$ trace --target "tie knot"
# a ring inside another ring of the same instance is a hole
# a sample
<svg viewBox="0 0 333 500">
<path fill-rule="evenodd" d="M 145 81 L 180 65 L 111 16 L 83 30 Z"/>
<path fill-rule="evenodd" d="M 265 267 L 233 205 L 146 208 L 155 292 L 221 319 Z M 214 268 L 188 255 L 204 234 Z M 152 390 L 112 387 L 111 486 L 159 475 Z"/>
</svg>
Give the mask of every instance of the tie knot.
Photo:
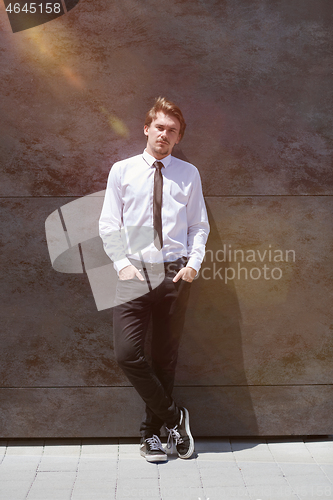
<svg viewBox="0 0 333 500">
<path fill-rule="evenodd" d="M 163 167 L 163 163 L 159 161 L 155 161 L 153 165 L 154 165 L 154 166 L 157 170 L 161 171 L 162 167 Z"/>
</svg>

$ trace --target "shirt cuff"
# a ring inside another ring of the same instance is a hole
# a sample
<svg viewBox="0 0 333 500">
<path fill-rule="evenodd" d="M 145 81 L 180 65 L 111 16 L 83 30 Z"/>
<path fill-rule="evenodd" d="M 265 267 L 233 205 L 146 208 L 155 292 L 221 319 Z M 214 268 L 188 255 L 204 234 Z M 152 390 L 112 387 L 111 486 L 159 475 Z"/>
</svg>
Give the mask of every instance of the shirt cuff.
<svg viewBox="0 0 333 500">
<path fill-rule="evenodd" d="M 190 257 L 189 261 L 187 262 L 186 267 L 190 267 L 194 269 L 198 273 L 200 269 L 201 265 L 201 261 L 200 261 L 194 257 Z"/>
<path fill-rule="evenodd" d="M 114 263 L 114 267 L 118 274 L 119 276 L 119 272 L 124 268 L 132 264 L 131 263 L 128 258 L 124 258 L 124 259 L 119 260 L 115 262 Z"/>
</svg>

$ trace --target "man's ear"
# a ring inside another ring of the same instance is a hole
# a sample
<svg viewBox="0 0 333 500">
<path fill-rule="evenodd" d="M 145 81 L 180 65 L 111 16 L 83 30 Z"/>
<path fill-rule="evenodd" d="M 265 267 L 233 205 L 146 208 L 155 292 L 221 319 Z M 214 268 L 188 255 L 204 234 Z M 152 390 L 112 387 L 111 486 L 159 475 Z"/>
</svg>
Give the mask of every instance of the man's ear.
<svg viewBox="0 0 333 500">
<path fill-rule="evenodd" d="M 148 131 L 149 127 L 146 125 L 144 125 L 144 133 L 147 137 L 148 135 Z"/>
<path fill-rule="evenodd" d="M 182 137 L 181 134 L 179 134 L 177 139 L 175 143 L 176 144 L 177 144 L 181 141 Z"/>
</svg>

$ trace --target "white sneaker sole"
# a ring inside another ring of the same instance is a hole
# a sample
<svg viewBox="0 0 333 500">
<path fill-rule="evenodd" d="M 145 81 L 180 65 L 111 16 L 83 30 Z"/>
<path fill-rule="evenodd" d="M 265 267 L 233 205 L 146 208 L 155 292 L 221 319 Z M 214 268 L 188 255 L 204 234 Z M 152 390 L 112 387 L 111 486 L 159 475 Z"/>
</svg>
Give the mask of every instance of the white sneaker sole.
<svg viewBox="0 0 333 500">
<path fill-rule="evenodd" d="M 144 451 L 140 450 L 140 454 L 145 458 L 147 462 L 163 462 L 168 460 L 168 459 L 167 455 L 162 454 L 160 455 L 154 455 L 154 456 L 146 454 Z"/>
<path fill-rule="evenodd" d="M 189 413 L 187 409 L 186 408 L 182 408 L 183 412 L 184 410 L 185 424 L 185 428 L 190 440 L 190 445 L 188 450 L 186 454 L 184 455 L 180 455 L 178 452 L 178 456 L 183 459 L 187 459 L 191 457 L 193 455 L 194 451 L 194 440 L 191 434 L 190 428 L 189 425 Z"/>
</svg>

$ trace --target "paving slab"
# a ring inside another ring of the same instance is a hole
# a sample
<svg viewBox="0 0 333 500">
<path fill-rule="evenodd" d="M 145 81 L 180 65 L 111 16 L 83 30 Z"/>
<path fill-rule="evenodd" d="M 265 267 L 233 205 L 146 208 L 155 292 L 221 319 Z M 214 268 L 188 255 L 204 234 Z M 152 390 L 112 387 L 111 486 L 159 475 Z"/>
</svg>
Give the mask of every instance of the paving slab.
<svg viewBox="0 0 333 500">
<path fill-rule="evenodd" d="M 35 480 L 32 485 L 26 500 L 70 500 L 71 493 L 75 483 L 76 473 L 72 472 L 62 472 L 56 471 L 54 472 L 39 472 L 37 475 Z"/>
<path fill-rule="evenodd" d="M 111 458 L 108 456 L 95 457 L 93 458 L 81 458 L 78 465 L 78 473 L 85 473 L 88 471 L 95 472 L 97 471 L 110 472 L 117 470 L 118 464 L 117 457 Z"/>
<path fill-rule="evenodd" d="M 130 484 L 117 487 L 116 494 L 116 500 L 120 500 L 129 499 L 129 498 L 143 500 L 152 499 L 156 500 L 161 498 L 160 493 L 159 486 L 154 484 L 150 484 Z"/>
<path fill-rule="evenodd" d="M 238 465 L 240 469 L 243 479 L 247 487 L 254 486 L 254 485 L 259 486 L 269 485 L 272 486 L 282 486 L 286 484 L 286 480 L 281 469 L 277 464 L 273 463 L 257 463 L 239 462 Z"/>
<path fill-rule="evenodd" d="M 100 444 L 86 444 L 82 443 L 81 457 L 91 457 L 89 456 L 95 457 L 93 456 L 102 457 L 113 457 L 118 455 L 119 446 L 117 443 L 111 444 L 102 445 Z"/>
<path fill-rule="evenodd" d="M 106 469 L 98 470 L 90 470 L 88 469 L 83 472 L 79 470 L 77 474 L 76 484 L 81 484 L 85 483 L 88 484 L 93 483 L 98 485 L 107 482 L 113 482 L 117 480 L 117 469 L 110 470 Z"/>
<path fill-rule="evenodd" d="M 196 462 L 201 475 L 210 477 L 209 476 L 218 474 L 222 471 L 226 471 L 226 472 L 235 470 L 239 470 L 239 468 L 236 462 L 235 461 L 231 462 L 225 462 L 217 461 L 213 462 L 213 461 L 209 462 L 208 467 L 206 462 L 200 462 L 198 459 Z"/>
<path fill-rule="evenodd" d="M 6 452 L 6 456 L 41 456 L 43 453 L 44 445 L 43 441 L 37 442 L 32 446 L 29 440 L 22 441 L 16 442 L 15 441 L 15 445 L 8 445 Z"/>
<path fill-rule="evenodd" d="M 274 462 L 274 459 L 270 450 L 267 444 L 261 440 L 248 440 L 245 442 L 237 440 L 231 440 L 231 447 L 234 457 L 236 461 L 251 461 L 270 462 Z"/>
<path fill-rule="evenodd" d="M 120 459 L 137 459 L 139 452 L 139 443 L 135 443 L 133 444 L 119 444 L 118 454 Z"/>
<path fill-rule="evenodd" d="M 26 471 L 18 471 L 14 469 L 7 469 L 3 471 L 0 468 L 0 483 L 5 482 L 3 481 L 14 482 L 29 482 L 32 484 L 35 478 L 36 474 L 36 470 Z"/>
<path fill-rule="evenodd" d="M 32 471 L 36 471 L 41 459 L 39 456 L 34 456 L 33 454 L 29 456 L 14 456 L 6 454 L 3 461 L 2 460 L 0 471 L 16 471 L 17 473 L 24 472 Z"/>
<path fill-rule="evenodd" d="M 102 444 L 91 440 L 60 442 L 59 448 L 54 441 L 43 446 L 39 440 L 34 447 L 30 442 L 16 442 L 14 447 L 4 442 L 4 456 L 0 464 L 0 500 L 126 500 L 132 498 L 146 500 L 224 500 L 246 499 L 253 500 L 333 500 L 333 465 L 330 461 L 333 441 L 322 439 L 312 440 L 292 439 L 285 441 L 281 440 L 227 439 L 198 439 L 196 443 L 197 454 L 191 460 L 181 460 L 175 455 L 169 455 L 169 461 L 161 464 L 148 463 L 139 455 L 139 440 L 124 440 Z"/>
<path fill-rule="evenodd" d="M 16 480 L 9 480 L 7 481 L 1 480 L 0 485 L 0 498 L 4 500 L 26 500 L 28 491 L 29 491 L 32 483 L 30 480 L 26 481 L 24 480 L 20 481 Z"/>
<path fill-rule="evenodd" d="M 290 479 L 296 476 L 302 478 L 306 481 L 306 477 L 312 476 L 314 477 L 318 476 L 323 478 L 324 474 L 319 465 L 315 464 L 293 463 L 281 462 L 279 465 L 285 476 L 286 476 Z"/>
<path fill-rule="evenodd" d="M 308 472 L 299 473 L 299 470 L 295 471 L 290 470 L 290 468 L 286 469 L 283 469 L 286 476 L 290 485 L 297 494 L 302 497 L 310 497 L 308 496 L 316 497 L 322 495 L 324 491 L 328 491 L 333 496 L 333 485 L 327 478 L 318 466 L 318 471 L 310 470 Z"/>
<path fill-rule="evenodd" d="M 333 441 L 330 440 L 326 441 L 314 441 L 306 440 L 305 445 L 311 455 L 316 462 L 319 463 L 333 464 Z"/>
<path fill-rule="evenodd" d="M 196 474 L 198 472 L 197 461 L 193 459 L 184 460 L 177 457 L 174 457 L 166 462 L 160 464 L 159 467 L 160 475 L 167 471 L 172 473 L 174 477 L 182 477 L 186 474 L 190 474 L 192 472 Z"/>
<path fill-rule="evenodd" d="M 153 463 L 146 462 L 143 458 L 139 456 L 137 460 L 132 460 L 120 461 L 118 467 L 118 478 L 122 479 L 131 478 L 158 478 L 158 472 L 157 465 Z"/>
<path fill-rule="evenodd" d="M 302 440 L 296 441 L 284 442 L 278 441 L 269 441 L 268 446 L 276 462 L 285 462 L 308 463 L 315 463 L 315 462 L 305 444 Z"/>
<path fill-rule="evenodd" d="M 79 456 L 81 452 L 81 441 L 73 442 L 70 444 L 57 445 L 54 441 L 46 441 L 44 448 L 44 456 Z"/>
<path fill-rule="evenodd" d="M 205 469 L 204 471 L 200 470 L 201 478 L 204 488 L 216 487 L 220 486 L 231 487 L 244 487 L 244 482 L 242 473 L 235 463 L 233 467 L 223 467 L 219 470 L 217 474 L 212 475 L 211 473 L 207 474 Z"/>
<path fill-rule="evenodd" d="M 232 452 L 230 440 L 228 439 L 223 439 L 217 438 L 215 439 L 207 439 L 195 440 L 195 450 L 198 454 L 201 453 L 215 453 L 219 454 L 223 453 Z"/>
<path fill-rule="evenodd" d="M 48 471 L 52 472 L 56 471 L 63 472 L 76 472 L 78 465 L 78 457 L 71 458 L 58 456 L 59 457 L 45 457 L 45 455 L 42 459 L 38 468 L 39 472 L 48 472 Z"/>
<path fill-rule="evenodd" d="M 285 500 L 285 498 L 291 498 L 295 500 L 297 497 L 290 486 L 287 484 L 278 484 L 280 485 L 272 484 L 260 484 L 258 485 L 255 484 L 251 485 L 247 485 L 246 488 L 247 493 L 251 499 L 260 500 L 269 500 L 274 499 Z"/>
<path fill-rule="evenodd" d="M 224 486 L 222 485 L 218 487 L 212 487 L 204 488 L 207 499 L 208 498 L 211 500 L 218 500 L 222 499 L 233 500 L 235 499 L 238 500 L 251 499 L 245 486 Z"/>
<path fill-rule="evenodd" d="M 221 454 L 214 452 L 215 453 L 207 452 L 199 452 L 197 456 L 197 460 L 201 463 L 207 462 L 208 467 L 210 462 L 235 462 L 235 458 L 232 452 L 224 453 L 219 453 Z"/>
<path fill-rule="evenodd" d="M 115 500 L 115 489 L 113 486 L 112 488 L 103 490 L 99 488 L 94 487 L 90 489 L 88 488 L 78 489 L 74 488 L 72 495 L 70 500 L 91 500 L 95 498 L 98 500 Z"/>
<path fill-rule="evenodd" d="M 160 492 L 162 500 L 192 500 L 205 499 L 204 492 L 202 488 L 190 487 L 189 486 L 185 487 L 177 487 L 170 484 L 168 488 L 162 488 Z"/>
<path fill-rule="evenodd" d="M 161 476 L 159 481 L 161 488 L 169 488 L 171 484 L 176 490 L 186 488 L 190 486 L 194 488 L 201 488 L 202 484 L 201 478 L 200 478 L 199 474 L 195 475 L 193 474 L 185 475 L 182 477 L 173 477 L 175 478 L 165 477 Z"/>
<path fill-rule="evenodd" d="M 267 487 L 264 489 L 261 487 L 253 487 L 248 489 L 248 494 L 252 500 L 301 500 L 299 496 L 295 493 L 294 493 L 290 487 L 276 488 L 272 487 L 272 488 Z"/>
<path fill-rule="evenodd" d="M 321 464 L 320 467 L 321 469 L 332 483 L 333 485 L 333 463 L 332 465 L 328 464 Z"/>
</svg>

